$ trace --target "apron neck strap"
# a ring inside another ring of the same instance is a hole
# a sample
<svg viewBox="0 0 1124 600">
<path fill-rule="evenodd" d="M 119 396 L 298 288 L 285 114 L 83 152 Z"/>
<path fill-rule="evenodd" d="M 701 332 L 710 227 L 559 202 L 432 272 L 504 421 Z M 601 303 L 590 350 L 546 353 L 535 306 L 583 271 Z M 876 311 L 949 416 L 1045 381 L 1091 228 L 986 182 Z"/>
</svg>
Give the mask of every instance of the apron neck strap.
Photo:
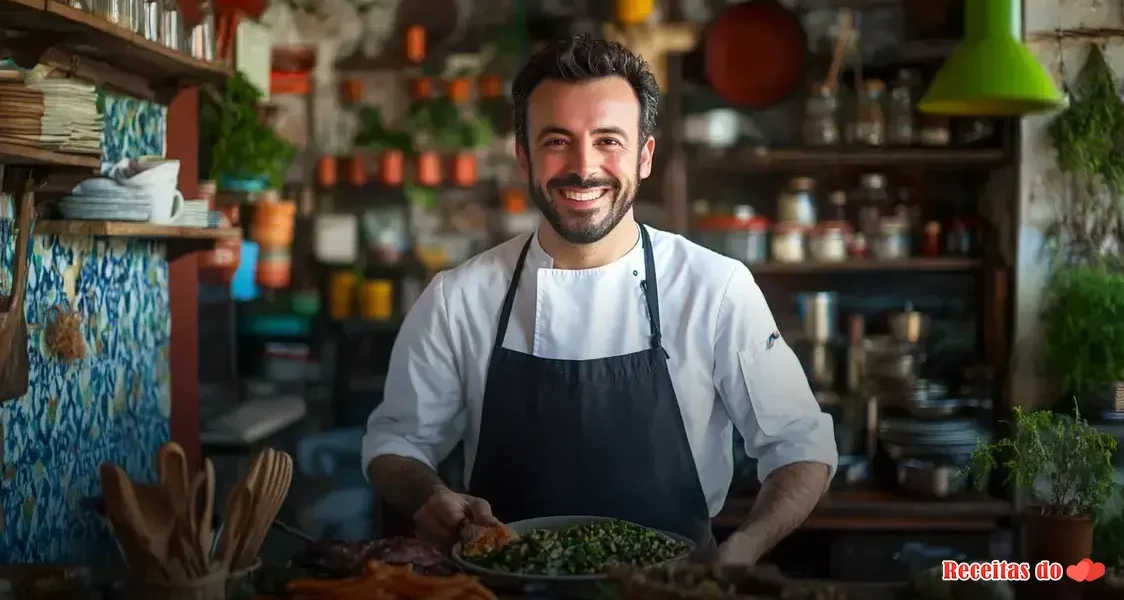
<svg viewBox="0 0 1124 600">
<path fill-rule="evenodd" d="M 653 349 L 662 347 L 662 338 L 654 257 L 649 234 L 643 225 L 639 225 L 645 266 L 645 280 L 640 284 L 644 292 L 650 323 L 650 344 Z M 522 249 L 516 263 L 511 281 L 507 289 L 498 322 L 497 332 L 493 347 L 493 352 L 502 347 L 513 308 L 515 296 L 528 253 L 535 234 L 531 234 Z"/>
</svg>

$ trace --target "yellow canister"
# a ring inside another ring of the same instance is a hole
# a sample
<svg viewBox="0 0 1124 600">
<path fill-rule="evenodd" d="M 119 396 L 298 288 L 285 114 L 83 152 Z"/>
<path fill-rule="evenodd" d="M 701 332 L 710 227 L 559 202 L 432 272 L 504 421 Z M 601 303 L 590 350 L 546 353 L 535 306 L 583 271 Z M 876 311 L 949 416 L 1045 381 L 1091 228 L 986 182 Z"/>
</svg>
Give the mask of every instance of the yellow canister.
<svg viewBox="0 0 1124 600">
<path fill-rule="evenodd" d="M 332 273 L 329 281 L 328 300 L 329 315 L 333 319 L 345 319 L 353 316 L 356 293 L 359 277 L 354 273 L 343 270 Z"/>
<path fill-rule="evenodd" d="M 385 279 L 365 281 L 360 288 L 359 301 L 360 316 L 364 319 L 371 320 L 389 320 L 393 315 L 393 282 Z"/>
<path fill-rule="evenodd" d="M 627 26 L 639 24 L 645 22 L 654 10 L 654 0 L 616 0 L 616 21 L 622 25 Z"/>
</svg>

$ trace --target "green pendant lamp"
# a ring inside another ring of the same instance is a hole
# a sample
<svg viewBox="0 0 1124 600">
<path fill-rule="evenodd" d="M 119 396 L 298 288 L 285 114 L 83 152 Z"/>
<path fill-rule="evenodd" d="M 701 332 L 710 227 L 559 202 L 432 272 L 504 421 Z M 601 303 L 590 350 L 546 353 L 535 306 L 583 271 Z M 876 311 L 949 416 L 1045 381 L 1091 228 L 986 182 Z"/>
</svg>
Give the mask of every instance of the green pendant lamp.
<svg viewBox="0 0 1124 600">
<path fill-rule="evenodd" d="M 1063 106 L 1064 98 L 1050 75 L 1021 42 L 1021 0 L 967 0 L 965 4 L 965 37 L 952 55 L 941 68 L 918 106 L 922 113 L 952 116 L 985 116 L 989 117 L 1018 116 L 1046 112 Z"/>
</svg>

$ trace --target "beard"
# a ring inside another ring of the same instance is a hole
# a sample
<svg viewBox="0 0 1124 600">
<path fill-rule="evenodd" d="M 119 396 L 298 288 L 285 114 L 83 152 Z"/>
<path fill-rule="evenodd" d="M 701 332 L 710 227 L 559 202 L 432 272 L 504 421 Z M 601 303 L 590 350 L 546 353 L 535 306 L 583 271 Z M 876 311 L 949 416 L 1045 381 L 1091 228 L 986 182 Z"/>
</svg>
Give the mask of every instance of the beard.
<svg viewBox="0 0 1124 600">
<path fill-rule="evenodd" d="M 574 173 L 549 179 L 544 186 L 537 185 L 533 169 L 529 169 L 529 193 L 535 205 L 558 235 L 569 243 L 585 245 L 594 243 L 604 238 L 618 225 L 633 206 L 640 178 L 640 166 L 638 161 L 635 180 L 632 185 L 614 178 L 603 178 L 583 179 Z M 608 188 L 612 198 L 610 203 L 604 208 L 583 213 L 570 213 L 564 216 L 552 196 L 552 191 L 564 188 L 577 189 L 589 189 Z"/>
</svg>

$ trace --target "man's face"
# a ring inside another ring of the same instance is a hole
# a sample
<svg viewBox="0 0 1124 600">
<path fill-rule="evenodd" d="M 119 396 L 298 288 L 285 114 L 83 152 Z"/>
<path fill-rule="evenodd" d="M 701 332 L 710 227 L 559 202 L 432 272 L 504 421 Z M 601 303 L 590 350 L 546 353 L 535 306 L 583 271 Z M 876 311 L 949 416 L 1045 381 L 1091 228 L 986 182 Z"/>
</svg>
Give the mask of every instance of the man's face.
<svg viewBox="0 0 1124 600">
<path fill-rule="evenodd" d="M 635 93 L 626 80 L 620 77 L 608 77 L 577 83 L 548 79 L 538 85 L 528 99 L 527 122 L 527 149 L 517 146 L 520 162 L 528 176 L 530 195 L 553 229 L 566 241 L 577 244 L 589 244 L 604 238 L 632 209 L 640 179 L 650 176 L 654 139 L 639 140 L 639 103 Z"/>
</svg>

